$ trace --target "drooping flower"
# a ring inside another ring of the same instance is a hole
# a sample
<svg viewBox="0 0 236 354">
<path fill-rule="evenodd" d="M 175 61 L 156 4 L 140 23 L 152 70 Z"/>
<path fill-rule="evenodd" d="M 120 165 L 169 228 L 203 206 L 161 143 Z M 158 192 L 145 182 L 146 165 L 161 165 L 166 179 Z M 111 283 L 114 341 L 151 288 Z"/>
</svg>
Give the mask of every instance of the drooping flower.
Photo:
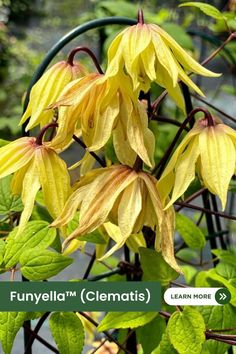
<svg viewBox="0 0 236 354">
<path fill-rule="evenodd" d="M 56 101 L 61 92 L 67 84 L 76 79 L 83 76 L 87 73 L 85 68 L 79 63 L 73 63 L 73 65 L 65 61 L 60 61 L 47 70 L 32 88 L 30 94 L 29 103 L 26 110 L 21 119 L 20 124 L 23 124 L 29 117 L 30 119 L 28 125 L 27 123 L 26 132 L 39 124 L 43 126 L 52 121 L 53 119 L 54 113 L 52 109 L 50 110 L 47 109 L 49 105 Z"/>
<path fill-rule="evenodd" d="M 169 94 L 180 108 L 184 110 L 184 102 L 178 82 L 179 79 L 202 96 L 204 94 L 189 77 L 184 70 L 204 76 L 213 77 L 218 77 L 219 75 L 205 68 L 198 63 L 165 31 L 155 24 L 145 24 L 139 23 L 125 29 L 115 37 L 110 46 L 108 52 L 108 66 L 107 75 L 116 76 L 119 72 L 124 70 L 132 79 L 134 90 L 142 90 L 146 93 L 150 88 L 150 83 L 155 82 L 159 85 L 167 90 Z"/>
<path fill-rule="evenodd" d="M 151 227 L 156 233 L 156 237 L 155 246 L 157 250 L 162 252 L 164 259 L 175 269 L 180 271 L 174 257 L 173 244 L 174 214 L 173 207 L 164 212 L 156 186 L 157 181 L 154 177 L 142 171 L 136 171 L 128 166 L 120 165 L 114 165 L 103 169 L 97 169 L 90 172 L 82 178 L 73 194 L 69 198 L 61 214 L 51 225 L 55 227 L 66 225 L 74 216 L 78 208 L 80 209 L 80 220 L 79 225 L 65 241 L 64 246 L 79 236 L 93 231 L 103 224 L 108 220 L 119 226 L 120 231 L 122 238 L 126 240 L 129 235 L 140 232 L 144 225 Z"/>
<path fill-rule="evenodd" d="M 235 172 L 236 160 L 236 131 L 222 123 L 219 119 L 211 118 L 213 119 L 210 125 L 208 119 L 204 118 L 197 121 L 192 129 L 187 134 L 174 153 L 164 171 L 158 183 L 158 187 L 164 199 L 172 191 L 171 198 L 166 207 L 167 208 L 177 200 L 186 190 L 195 177 L 196 171 L 204 186 L 212 193 L 219 196 L 222 204 L 222 208 L 225 209 L 227 198 L 227 193 L 230 181 Z"/>
<path fill-rule="evenodd" d="M 17 234 L 20 234 L 23 230 L 31 215 L 33 208 L 36 195 L 41 187 L 47 209 L 53 218 L 57 217 L 61 212 L 71 192 L 70 180 L 66 165 L 62 159 L 57 155 L 56 151 L 43 144 L 37 145 L 37 139 L 33 137 L 23 137 L 12 142 L 0 149 L 0 179 L 10 174 L 14 173 L 12 181 L 12 192 L 21 196 L 24 207 L 20 220 Z"/>
<path fill-rule="evenodd" d="M 62 144 L 72 136 L 76 128 L 81 127 L 83 139 L 86 145 L 90 151 L 96 151 L 100 149 L 105 145 L 113 133 L 113 138 L 114 146 L 117 156 L 121 163 L 133 166 L 137 155 L 149 166 L 153 166 L 153 159 L 155 139 L 152 132 L 148 128 L 148 119 L 144 103 L 140 102 L 133 92 L 130 80 L 125 74 L 119 74 L 116 78 L 112 78 L 99 74 L 90 74 L 82 78 L 77 80 L 68 85 L 59 98 L 58 102 L 52 106 L 59 107 L 58 129 L 57 134 L 52 143 L 58 145 Z M 63 112 L 59 112 L 62 108 Z"/>
</svg>

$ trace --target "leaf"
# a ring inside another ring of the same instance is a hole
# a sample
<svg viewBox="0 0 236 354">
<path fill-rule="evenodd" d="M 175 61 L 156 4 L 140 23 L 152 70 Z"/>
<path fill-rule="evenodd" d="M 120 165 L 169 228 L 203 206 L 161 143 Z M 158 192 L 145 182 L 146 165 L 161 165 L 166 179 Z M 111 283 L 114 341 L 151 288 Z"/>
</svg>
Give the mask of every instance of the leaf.
<svg viewBox="0 0 236 354">
<path fill-rule="evenodd" d="M 208 16 L 218 20 L 224 20 L 224 17 L 220 11 L 215 7 L 211 5 L 205 3 L 199 2 L 189 2 L 185 3 L 178 6 L 181 7 L 191 6 L 199 8 L 202 12 Z"/>
<path fill-rule="evenodd" d="M 27 313 L 23 312 L 0 312 L 0 339 L 4 353 L 6 354 L 10 354 L 13 344 L 16 335 L 22 326 L 27 316 Z"/>
<path fill-rule="evenodd" d="M 2 147 L 10 143 L 10 141 L 2 139 L 0 139 L 0 147 Z"/>
<path fill-rule="evenodd" d="M 101 235 L 98 230 L 94 231 L 85 235 L 79 237 L 78 240 L 81 241 L 85 241 L 97 244 L 106 244 L 106 242 L 102 235 Z"/>
<path fill-rule="evenodd" d="M 184 265 L 182 266 L 181 267 L 181 268 L 183 271 L 186 283 L 190 285 L 198 271 L 195 267 L 188 265 Z"/>
<path fill-rule="evenodd" d="M 7 239 L 6 246 L 6 251 L 4 256 L 4 260 L 5 268 L 8 269 L 12 267 L 18 263 L 21 255 L 25 250 L 29 249 L 33 249 L 38 248 L 36 250 L 45 249 L 52 244 L 56 236 L 56 229 L 50 228 L 48 223 L 44 221 L 30 221 L 27 225 L 22 234 L 15 238 L 17 231 L 16 227 L 9 235 Z"/>
<path fill-rule="evenodd" d="M 119 328 L 134 328 L 145 325 L 146 324 L 151 321 L 157 316 L 157 312 L 108 312 L 106 316 L 103 319 L 97 328 L 100 332 L 104 331 L 108 329 Z"/>
<path fill-rule="evenodd" d="M 77 315 L 73 313 L 63 312 L 56 312 L 51 315 L 49 323 L 52 334 L 55 341 L 59 350 L 60 354 L 64 354 L 73 353 L 78 354 L 82 353 L 84 342 L 84 329 L 81 321 Z"/>
<path fill-rule="evenodd" d="M 152 321 L 136 330 L 138 341 L 142 346 L 143 352 L 146 354 L 150 354 L 159 344 L 161 340 L 162 336 L 166 329 L 166 323 L 163 317 L 159 316 L 156 316 Z"/>
<path fill-rule="evenodd" d="M 212 252 L 212 253 L 225 263 L 226 263 L 230 264 L 235 265 L 236 261 L 236 254 L 235 254 L 228 250 L 214 249 L 210 251 Z"/>
<path fill-rule="evenodd" d="M 165 262 L 161 254 L 153 250 L 145 248 L 139 248 L 140 252 L 141 264 L 143 272 L 143 278 L 144 280 L 153 281 L 160 281 L 160 283 L 164 286 L 168 285 L 169 284 L 171 280 L 175 279 L 180 275 Z"/>
<path fill-rule="evenodd" d="M 206 243 L 205 237 L 200 228 L 195 225 L 194 222 L 184 215 L 179 213 L 176 213 L 176 229 L 179 233 L 187 245 L 191 248 L 196 249 L 200 249 L 204 247 Z"/>
<path fill-rule="evenodd" d="M 4 215 L 9 213 L 10 212 L 19 212 L 23 210 L 23 205 L 20 197 L 16 195 L 13 195 L 11 191 L 11 184 L 12 176 L 10 175 L 0 179 L 0 214 Z"/>
<path fill-rule="evenodd" d="M 202 315 L 204 319 L 207 328 L 212 330 L 217 329 L 222 329 L 231 328 L 235 327 L 236 319 L 236 310 L 231 304 L 227 304 L 223 306 L 199 306 L 198 309 Z M 219 341 L 211 340 L 207 340 L 205 345 L 207 349 L 208 349 L 210 353 L 219 354 L 224 354 L 230 346 Z M 227 335 L 234 332 L 227 331 Z"/>
<path fill-rule="evenodd" d="M 186 306 L 182 312 L 178 311 L 172 314 L 168 322 L 167 328 L 170 340 L 172 344 L 177 351 L 182 354 L 192 354 L 201 353 L 202 347 L 205 340 L 205 331 L 206 329 L 204 320 L 201 314 L 196 309 Z"/>
<path fill-rule="evenodd" d="M 162 338 L 160 344 L 152 353 L 153 354 L 178 354 L 178 353 L 175 349 L 171 343 L 169 337 L 167 329 L 162 336 Z"/>
<path fill-rule="evenodd" d="M 57 253 L 46 250 L 30 249 L 24 251 L 20 257 L 21 272 L 27 279 L 32 280 L 42 280 L 47 279 L 57 274 L 72 263 L 73 259 L 70 258 Z"/>
<path fill-rule="evenodd" d="M 2 240 L 0 240 L 0 266 L 2 264 L 4 256 L 5 250 L 5 242 Z"/>
</svg>

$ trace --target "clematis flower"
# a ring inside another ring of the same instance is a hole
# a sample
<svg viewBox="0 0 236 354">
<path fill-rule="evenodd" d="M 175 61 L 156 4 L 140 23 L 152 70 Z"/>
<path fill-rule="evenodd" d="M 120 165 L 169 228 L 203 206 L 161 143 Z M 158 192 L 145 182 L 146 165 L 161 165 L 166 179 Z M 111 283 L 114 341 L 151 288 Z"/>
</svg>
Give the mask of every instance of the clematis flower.
<svg viewBox="0 0 236 354">
<path fill-rule="evenodd" d="M 205 186 L 212 193 L 219 196 L 222 204 L 222 208 L 225 209 L 227 197 L 227 193 L 230 181 L 235 172 L 236 156 L 235 148 L 236 146 L 236 131 L 222 123 L 220 120 L 212 117 L 211 123 L 205 118 L 198 120 L 192 129 L 187 134 L 174 153 L 164 171 L 158 183 L 158 187 L 161 192 L 164 200 L 172 190 L 171 198 L 166 207 L 167 208 L 177 200 L 186 190 L 195 177 L 196 171 Z"/>
<path fill-rule="evenodd" d="M 100 149 L 105 145 L 112 133 L 115 151 L 120 162 L 132 166 L 138 154 L 149 167 L 153 166 L 153 159 L 155 139 L 152 132 L 148 128 L 148 119 L 144 103 L 140 102 L 133 92 L 130 79 L 125 74 L 120 74 L 115 78 L 110 78 L 105 75 L 97 74 L 90 74 L 82 78 L 77 80 L 68 85 L 63 92 L 56 104 L 51 107 L 59 107 L 58 129 L 57 134 L 52 143 L 57 145 L 64 144 L 78 127 L 81 127 L 83 139 L 86 145 L 90 151 L 96 151 Z"/>
<path fill-rule="evenodd" d="M 12 181 L 12 192 L 21 196 L 24 207 L 21 217 L 17 234 L 20 234 L 23 230 L 31 215 L 37 193 L 41 187 L 47 209 L 53 218 L 57 217 L 61 212 L 67 199 L 71 193 L 70 180 L 66 165 L 62 159 L 60 159 L 55 150 L 52 149 L 43 144 L 38 144 L 38 140 L 33 137 L 23 137 L 0 148 L 0 179 L 14 173 Z"/>
<path fill-rule="evenodd" d="M 119 72 L 124 70 L 132 79 L 134 90 L 147 92 L 150 88 L 150 83 L 155 82 L 160 86 L 165 88 L 176 103 L 182 110 L 185 110 L 184 102 L 178 82 L 179 79 L 194 90 L 200 95 L 204 94 L 189 77 L 186 73 L 185 70 L 204 76 L 213 77 L 217 77 L 220 75 L 208 70 L 195 61 L 170 35 L 158 26 L 154 24 L 149 24 L 139 23 L 125 29 L 115 37 L 110 46 L 108 52 L 108 68 L 107 75 L 116 76 Z"/>
<path fill-rule="evenodd" d="M 39 124 L 43 126 L 52 121 L 54 114 L 53 110 L 48 110 L 47 107 L 51 104 L 56 101 L 61 92 L 67 84 L 76 79 L 85 75 L 86 74 L 86 70 L 82 65 L 77 62 L 72 65 L 65 61 L 60 61 L 47 70 L 32 88 L 30 95 L 28 107 L 23 115 L 19 124 L 23 124 L 30 117 L 31 117 L 28 124 L 27 123 L 26 132 Z"/>
<path fill-rule="evenodd" d="M 80 221 L 79 225 L 65 241 L 64 246 L 79 236 L 93 231 L 103 224 L 108 220 L 119 226 L 121 237 L 125 240 L 132 234 L 139 233 L 144 225 L 148 226 L 155 230 L 157 235 L 155 243 L 156 249 L 162 252 L 164 259 L 175 269 L 180 271 L 174 257 L 173 244 L 174 215 L 173 208 L 170 208 L 164 213 L 156 185 L 157 181 L 154 177 L 142 171 L 136 171 L 128 166 L 120 165 L 114 165 L 103 169 L 97 169 L 90 172 L 82 178 L 73 194 L 69 198 L 61 214 L 51 225 L 55 227 L 66 225 L 74 216 L 78 208 L 80 209 Z"/>
</svg>

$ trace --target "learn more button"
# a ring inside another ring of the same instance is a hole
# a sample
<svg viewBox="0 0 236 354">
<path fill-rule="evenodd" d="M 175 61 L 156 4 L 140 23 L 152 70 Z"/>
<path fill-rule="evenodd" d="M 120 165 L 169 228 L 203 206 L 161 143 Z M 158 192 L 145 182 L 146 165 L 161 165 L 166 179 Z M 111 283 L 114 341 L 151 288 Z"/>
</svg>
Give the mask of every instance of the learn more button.
<svg viewBox="0 0 236 354">
<path fill-rule="evenodd" d="M 229 302 L 231 298 L 231 295 L 228 289 L 224 288 L 195 288 L 189 287 L 187 288 L 170 288 L 165 291 L 164 295 L 164 299 L 167 304 L 172 305 L 188 305 L 192 306 L 207 305 L 223 305 Z"/>
</svg>

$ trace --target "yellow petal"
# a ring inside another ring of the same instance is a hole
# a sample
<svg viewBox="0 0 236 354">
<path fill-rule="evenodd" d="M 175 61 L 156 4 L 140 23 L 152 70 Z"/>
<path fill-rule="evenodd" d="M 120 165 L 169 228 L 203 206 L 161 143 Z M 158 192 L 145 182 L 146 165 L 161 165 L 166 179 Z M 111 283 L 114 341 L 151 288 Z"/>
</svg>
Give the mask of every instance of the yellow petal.
<svg viewBox="0 0 236 354">
<path fill-rule="evenodd" d="M 28 163 L 32 158 L 34 154 L 35 150 L 35 138 L 23 137 L 12 142 L 0 148 L 0 179 L 18 170 Z"/>
<path fill-rule="evenodd" d="M 43 146 L 37 149 L 37 160 L 39 172 L 40 180 L 42 186 L 42 190 L 45 204 L 49 212 L 54 218 L 58 216 L 61 212 L 71 192 L 70 181 L 69 175 L 67 169 L 65 162 L 61 159 L 59 157 L 54 150 L 53 150 Z"/>
<path fill-rule="evenodd" d="M 138 102 L 138 105 L 132 109 L 129 113 L 127 125 L 127 134 L 131 148 L 137 153 L 140 157 L 148 166 L 153 167 L 154 163 L 154 157 L 155 139 L 153 134 L 148 127 L 148 119 L 144 104 Z"/>
<path fill-rule="evenodd" d="M 181 65 L 183 65 L 186 69 L 194 72 L 203 76 L 214 77 L 218 77 L 222 74 L 218 74 L 211 71 L 205 68 L 192 58 L 175 40 L 166 32 L 158 26 L 156 25 L 150 25 L 151 27 L 161 35 L 163 39 L 166 43 L 173 51 L 174 55 Z"/>
<path fill-rule="evenodd" d="M 111 135 L 111 133 L 115 123 L 115 121 L 119 113 L 119 99 L 118 94 L 115 94 L 111 100 L 110 100 L 109 104 L 105 109 L 97 118 L 94 123 L 94 125 L 93 129 L 94 129 L 92 146 L 88 146 L 90 151 L 94 151 L 98 150 L 104 146 L 107 142 Z M 91 133 L 86 133 L 89 134 Z"/>
<path fill-rule="evenodd" d="M 234 173 L 236 157 L 234 144 L 228 135 L 217 126 L 207 128 L 200 134 L 199 139 L 199 143 L 201 158 L 201 175 L 205 184 L 206 181 L 208 187 L 212 193 L 218 195 L 221 201 L 223 210 L 224 211 L 227 199 L 227 193 L 230 181 Z"/>
<path fill-rule="evenodd" d="M 177 264 L 174 253 L 174 243 L 173 241 L 174 235 L 175 215 L 173 207 L 171 207 L 165 211 L 165 213 L 162 224 L 161 225 L 161 233 L 157 232 L 156 240 L 155 244 L 155 248 L 157 251 L 161 251 L 163 257 L 166 262 L 175 270 L 179 273 L 182 273 L 182 271 L 178 264 Z"/>
<path fill-rule="evenodd" d="M 171 198 L 165 209 L 168 209 L 170 205 L 171 205 L 186 191 L 188 187 L 195 177 L 195 165 L 200 152 L 199 151 L 198 141 L 198 137 L 194 137 L 187 148 L 179 158 L 175 168 L 175 182 L 174 187 Z"/>
<path fill-rule="evenodd" d="M 119 172 L 118 167 L 113 171 L 106 173 L 100 175 L 90 184 L 85 197 L 82 202 L 80 214 L 80 224 L 78 228 L 67 238 L 65 243 L 76 237 L 81 234 L 92 231 L 97 228 L 105 222 L 108 215 L 114 204 L 116 199 L 122 191 L 124 189 L 135 179 L 137 178 L 137 174 L 133 171 L 129 169 L 125 166 L 119 166 Z"/>
<path fill-rule="evenodd" d="M 178 77 L 178 69 L 174 60 L 172 52 L 170 51 L 168 47 L 162 39 L 161 36 L 154 32 L 153 31 L 152 37 L 152 41 L 156 54 L 157 59 L 162 67 L 164 67 L 172 81 L 172 86 L 175 87 L 177 83 Z"/>
<path fill-rule="evenodd" d="M 142 207 L 142 197 L 139 184 L 139 179 L 135 179 L 124 191 L 122 197 L 119 204 L 118 211 L 118 223 L 121 233 L 123 237 L 129 236 L 133 231 L 134 226 L 139 214 L 140 214 Z"/>
<path fill-rule="evenodd" d="M 65 86 L 71 81 L 73 77 L 72 72 L 72 66 L 67 63 L 63 61 L 54 65 L 48 70 L 45 73 L 37 82 L 33 87 L 30 94 L 30 99 L 28 107 L 21 119 L 20 124 L 22 124 L 31 116 L 30 120 L 27 126 L 26 130 L 32 129 L 35 126 L 40 123 L 41 120 L 48 122 L 52 120 L 53 116 L 53 110 L 47 110 L 46 108 L 56 100 Z"/>
<path fill-rule="evenodd" d="M 146 242 L 144 237 L 142 233 L 138 233 L 140 234 L 134 234 L 130 235 L 128 239 L 126 240 L 126 244 L 131 251 L 138 254 L 140 246 L 141 247 L 146 247 Z"/>
<path fill-rule="evenodd" d="M 21 215 L 21 216 L 17 233 L 16 237 L 17 236 L 23 231 L 32 213 L 36 196 L 40 188 L 39 174 L 37 166 L 37 162 L 35 158 L 34 158 L 29 166 L 28 170 L 27 171 L 24 176 L 24 181 L 23 181 L 21 198 L 24 205 L 24 209 Z"/>
<path fill-rule="evenodd" d="M 101 261 L 108 258 L 110 256 L 124 245 L 126 241 L 129 236 L 126 236 L 122 235 L 120 228 L 116 225 L 113 224 L 109 222 L 108 222 L 103 225 L 106 231 L 110 238 L 111 238 L 115 241 L 115 245 L 106 252 L 107 253 L 98 259 L 100 261 Z"/>
</svg>

